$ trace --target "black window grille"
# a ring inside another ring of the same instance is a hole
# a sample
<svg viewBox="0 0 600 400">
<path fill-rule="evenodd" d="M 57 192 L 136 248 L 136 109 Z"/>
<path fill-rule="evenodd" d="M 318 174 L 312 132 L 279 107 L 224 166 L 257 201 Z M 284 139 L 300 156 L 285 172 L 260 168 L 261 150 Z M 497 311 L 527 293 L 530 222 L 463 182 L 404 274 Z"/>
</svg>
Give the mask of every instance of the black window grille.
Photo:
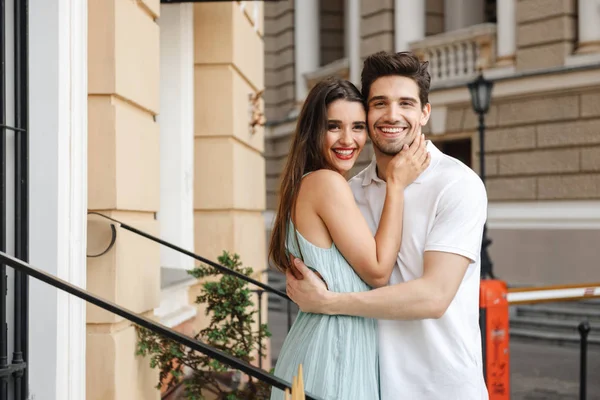
<svg viewBox="0 0 600 400">
<path fill-rule="evenodd" d="M 0 138 L 0 250 L 11 252 L 19 259 L 28 261 L 29 244 L 28 181 L 28 14 L 28 0 L 0 0 L 0 129 L 2 134 Z M 0 400 L 14 399 L 19 400 L 26 400 L 28 396 L 27 356 L 28 352 L 28 277 L 23 271 L 15 271 L 13 285 L 9 285 L 6 265 L 1 264 L 0 272 Z M 15 164 L 9 169 L 14 171 L 14 187 L 10 192 L 15 198 L 7 199 L 7 182 L 12 182 L 7 176 L 8 167 L 7 160 Z M 14 238 L 9 242 L 14 243 L 14 248 L 7 250 L 7 227 L 9 217 L 14 220 Z M 12 314 L 14 318 L 8 320 L 7 306 L 14 307 Z M 9 334 L 13 335 L 12 342 L 12 354 L 9 354 Z M 10 214 L 6 212 L 10 203 L 12 205 Z M 9 152 L 14 152 L 14 157 L 9 157 Z M 10 137 L 10 143 L 6 140 Z"/>
</svg>

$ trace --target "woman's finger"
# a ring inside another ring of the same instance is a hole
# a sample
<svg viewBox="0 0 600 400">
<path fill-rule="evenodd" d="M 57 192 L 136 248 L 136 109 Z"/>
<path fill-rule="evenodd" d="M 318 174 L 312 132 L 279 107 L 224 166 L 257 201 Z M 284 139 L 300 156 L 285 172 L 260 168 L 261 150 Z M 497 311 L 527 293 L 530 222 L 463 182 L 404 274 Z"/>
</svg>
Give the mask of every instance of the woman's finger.
<svg viewBox="0 0 600 400">
<path fill-rule="evenodd" d="M 425 150 L 420 155 L 418 161 L 419 165 L 420 165 L 424 162 L 427 157 L 429 153 L 429 152 Z"/>
<path fill-rule="evenodd" d="M 411 144 L 409 148 L 409 150 L 410 154 L 414 155 L 421 145 L 422 137 L 421 135 L 418 135 L 415 139 Z"/>
<path fill-rule="evenodd" d="M 428 152 L 426 155 L 424 160 L 422 164 L 424 168 L 426 168 L 430 165 L 431 159 L 431 154 Z"/>
</svg>

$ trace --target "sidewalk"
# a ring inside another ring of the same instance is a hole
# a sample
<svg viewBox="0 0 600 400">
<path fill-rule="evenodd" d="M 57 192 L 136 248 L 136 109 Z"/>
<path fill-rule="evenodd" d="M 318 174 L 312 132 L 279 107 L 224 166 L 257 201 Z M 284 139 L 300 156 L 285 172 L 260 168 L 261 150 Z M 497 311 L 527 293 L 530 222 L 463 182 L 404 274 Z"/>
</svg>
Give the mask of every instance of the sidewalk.
<svg viewBox="0 0 600 400">
<path fill-rule="evenodd" d="M 511 355 L 511 400 L 579 400 L 579 372 L 580 354 L 579 347 L 572 346 L 562 347 L 537 342 L 527 342 L 511 339 L 510 351 Z M 600 400 L 600 348 L 589 348 L 587 360 L 588 365 L 587 384 L 587 400 Z"/>
</svg>

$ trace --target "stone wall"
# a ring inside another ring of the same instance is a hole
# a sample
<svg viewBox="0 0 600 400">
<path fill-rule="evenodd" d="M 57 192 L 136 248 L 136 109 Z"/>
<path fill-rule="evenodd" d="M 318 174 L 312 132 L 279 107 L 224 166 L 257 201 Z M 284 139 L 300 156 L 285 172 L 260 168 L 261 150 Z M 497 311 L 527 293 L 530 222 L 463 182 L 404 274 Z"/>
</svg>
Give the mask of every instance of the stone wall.
<svg viewBox="0 0 600 400">
<path fill-rule="evenodd" d="M 344 57 L 345 40 L 344 29 L 344 0 L 329 0 L 320 2 L 320 25 L 321 43 L 320 64 L 323 66 L 340 59 Z"/>
<path fill-rule="evenodd" d="M 495 101 L 486 119 L 486 167 L 489 201 L 599 199 L 600 195 L 600 99 L 598 89 L 589 91 L 567 92 L 547 95 L 537 94 L 526 98 L 502 99 Z M 448 133 L 476 131 L 476 118 L 469 105 L 449 107 L 447 117 L 447 129 Z M 477 139 L 474 134 L 474 149 L 478 148 Z"/>
<path fill-rule="evenodd" d="M 265 107 L 267 120 L 274 121 L 282 119 L 295 107 L 294 33 L 294 0 L 282 0 L 275 2 L 264 2 L 265 18 L 265 32 L 264 36 L 265 54 Z"/>
<path fill-rule="evenodd" d="M 516 2 L 517 31 L 516 36 L 517 41 L 516 64 L 518 70 L 527 70 L 560 66 L 564 65 L 565 57 L 572 54 L 575 45 L 577 28 L 576 9 L 576 0 L 521 0 Z"/>
<path fill-rule="evenodd" d="M 426 0 L 426 36 L 436 35 L 444 32 L 444 4 L 445 0 Z"/>
<path fill-rule="evenodd" d="M 393 51 L 394 47 L 394 4 L 393 0 L 374 0 L 370 1 L 361 1 L 361 44 L 360 53 L 361 59 L 365 58 L 369 55 L 379 51 Z"/>
</svg>

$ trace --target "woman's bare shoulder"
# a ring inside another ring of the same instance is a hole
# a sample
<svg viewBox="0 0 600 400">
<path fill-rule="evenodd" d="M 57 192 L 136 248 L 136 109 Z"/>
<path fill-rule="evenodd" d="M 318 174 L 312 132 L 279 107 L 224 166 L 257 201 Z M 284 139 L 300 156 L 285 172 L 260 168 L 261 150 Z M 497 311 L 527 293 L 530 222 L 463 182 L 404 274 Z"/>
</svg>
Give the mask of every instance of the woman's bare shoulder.
<svg viewBox="0 0 600 400">
<path fill-rule="evenodd" d="M 304 177 L 303 181 L 303 185 L 311 186 L 315 187 L 319 186 L 336 185 L 343 185 L 348 186 L 348 183 L 343 176 L 339 173 L 332 170 L 326 169 L 321 169 L 312 172 Z"/>
<path fill-rule="evenodd" d="M 308 200 L 318 202 L 331 200 L 334 197 L 339 200 L 344 198 L 353 199 L 353 196 L 349 184 L 343 176 L 337 172 L 326 169 L 322 169 L 313 172 L 304 177 L 300 190 L 300 196 Z"/>
</svg>

